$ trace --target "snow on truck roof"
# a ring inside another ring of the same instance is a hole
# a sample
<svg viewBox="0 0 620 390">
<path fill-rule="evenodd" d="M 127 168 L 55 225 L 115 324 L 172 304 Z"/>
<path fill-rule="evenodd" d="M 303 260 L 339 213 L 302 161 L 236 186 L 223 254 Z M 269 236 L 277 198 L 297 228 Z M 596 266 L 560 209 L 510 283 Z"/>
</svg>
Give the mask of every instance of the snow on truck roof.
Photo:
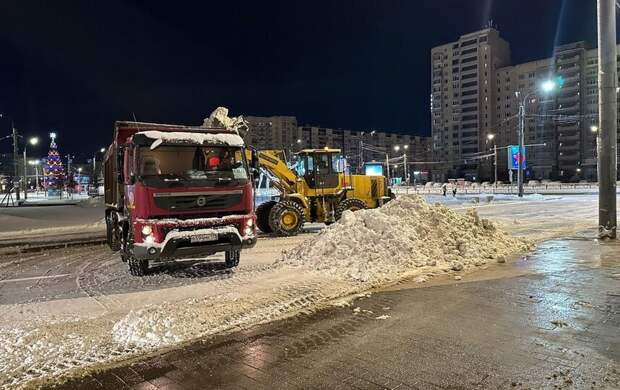
<svg viewBox="0 0 620 390">
<path fill-rule="evenodd" d="M 238 146 L 240 147 L 244 145 L 243 139 L 237 134 L 232 132 L 218 133 L 185 132 L 165 132 L 154 130 L 137 132 L 136 135 L 143 135 L 146 137 L 154 140 L 154 141 L 149 148 L 154 149 L 164 142 L 170 143 L 213 144 L 233 146 Z"/>
<path fill-rule="evenodd" d="M 238 134 L 236 130 L 219 127 L 190 126 L 154 123 L 126 121 L 116 121 L 115 138 L 119 144 L 123 144 L 128 137 L 138 135 L 155 140 L 150 147 L 155 148 L 163 142 L 172 143 L 181 143 L 202 144 L 207 143 L 234 146 L 244 146 L 244 141 Z"/>
</svg>

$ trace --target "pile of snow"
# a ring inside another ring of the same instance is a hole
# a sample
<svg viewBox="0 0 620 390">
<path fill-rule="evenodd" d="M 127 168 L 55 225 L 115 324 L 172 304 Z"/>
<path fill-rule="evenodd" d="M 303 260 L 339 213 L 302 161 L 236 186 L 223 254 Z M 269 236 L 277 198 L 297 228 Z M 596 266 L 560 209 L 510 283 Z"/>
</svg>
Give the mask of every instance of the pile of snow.
<svg viewBox="0 0 620 390">
<path fill-rule="evenodd" d="M 353 281 L 376 283 L 423 272 L 425 266 L 427 270 L 460 271 L 469 267 L 482 265 L 491 260 L 501 260 L 514 253 L 531 249 L 532 244 L 525 239 L 513 237 L 488 220 L 480 218 L 474 208 L 465 214 L 460 214 L 440 205 L 431 206 L 417 195 L 402 196 L 380 208 L 343 213 L 341 220 L 323 231 L 315 237 L 284 253 L 282 261 L 287 264 L 306 267 Z"/>
</svg>

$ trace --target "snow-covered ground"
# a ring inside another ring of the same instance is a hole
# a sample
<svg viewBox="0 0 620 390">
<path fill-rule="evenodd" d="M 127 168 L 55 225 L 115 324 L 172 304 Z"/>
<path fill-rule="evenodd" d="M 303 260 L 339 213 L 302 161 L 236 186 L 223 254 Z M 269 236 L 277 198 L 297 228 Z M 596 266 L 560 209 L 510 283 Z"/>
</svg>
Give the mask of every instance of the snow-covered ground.
<svg viewBox="0 0 620 390">
<path fill-rule="evenodd" d="M 472 205 L 459 204 L 449 205 L 455 212 L 444 206 L 428 206 L 416 198 L 405 198 L 390 204 L 383 209 L 347 214 L 343 220 L 318 234 L 282 239 L 262 238 L 256 247 L 243 253 L 240 267 L 233 272 L 215 272 L 203 280 L 190 279 L 187 283 L 171 283 L 171 279 L 183 278 L 183 274 L 155 274 L 142 279 L 130 279 L 133 284 L 142 284 L 149 288 L 104 290 L 102 284 L 118 283 L 119 275 L 104 272 L 121 263 L 118 258 L 104 249 L 85 250 L 58 260 L 62 264 L 77 263 L 78 269 L 63 275 L 60 266 L 51 266 L 45 273 L 47 283 L 74 277 L 76 292 L 59 298 L 44 297 L 27 301 L 0 305 L 0 386 L 7 388 L 68 373 L 77 370 L 193 339 L 231 331 L 333 304 L 336 300 L 408 277 L 423 282 L 437 275 L 460 275 L 491 264 L 510 260 L 510 255 L 528 249 L 530 240 L 545 239 L 593 227 L 596 213 L 595 197 L 573 197 L 556 199 L 476 204 L 478 214 L 468 210 Z M 10 268 L 16 270 L 10 281 L 5 275 L 0 282 L 0 287 L 12 285 L 14 289 L 30 277 L 19 265 L 28 258 L 18 258 L 8 265 L 0 264 L 4 276 Z M 503 230 L 529 239 L 518 239 L 505 234 Z M 482 218 L 499 220 L 498 226 Z M 336 239 L 342 244 L 332 245 Z"/>
</svg>

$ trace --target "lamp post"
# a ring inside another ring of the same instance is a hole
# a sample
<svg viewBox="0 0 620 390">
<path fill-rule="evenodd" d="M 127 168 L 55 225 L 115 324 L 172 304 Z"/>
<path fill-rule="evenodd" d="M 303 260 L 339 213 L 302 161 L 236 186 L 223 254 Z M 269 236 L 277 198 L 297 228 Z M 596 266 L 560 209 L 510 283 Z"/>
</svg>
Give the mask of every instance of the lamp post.
<svg viewBox="0 0 620 390">
<path fill-rule="evenodd" d="M 31 137 L 28 141 L 28 142 L 24 144 L 23 157 L 23 170 L 24 168 L 23 176 L 24 198 L 26 201 L 27 197 L 27 145 L 28 143 L 33 146 L 37 145 L 38 143 L 38 138 L 36 137 Z"/>
<path fill-rule="evenodd" d="M 525 115 L 526 106 L 528 99 L 537 94 L 536 89 L 524 95 L 520 102 L 518 114 L 519 122 L 518 151 L 518 172 L 517 176 L 518 186 L 518 196 L 523 197 L 523 179 L 524 145 L 524 139 Z M 556 83 L 552 80 L 547 80 L 542 83 L 540 87 L 543 93 L 551 93 L 556 87 Z M 521 97 L 522 93 L 517 91 L 516 96 Z"/>
<path fill-rule="evenodd" d="M 92 179 L 93 187 L 97 188 L 97 179 L 96 164 L 97 152 L 94 152 L 92 161 L 93 163 L 93 175 Z M 106 149 L 104 148 L 100 148 L 99 153 L 105 153 Z"/>
<path fill-rule="evenodd" d="M 495 140 L 494 142 L 495 134 L 490 133 L 488 134 L 487 135 L 487 142 L 492 141 L 493 141 L 493 151 L 494 159 L 493 163 L 494 167 L 494 186 L 497 187 L 497 173 L 498 167 L 497 160 L 497 146 Z"/>
<path fill-rule="evenodd" d="M 40 160 L 32 160 L 28 161 L 29 166 L 30 165 L 33 165 L 35 169 L 35 182 L 36 192 L 38 193 L 40 189 L 39 183 L 38 166 L 40 164 Z"/>
<path fill-rule="evenodd" d="M 403 173 L 405 181 L 406 185 L 407 184 L 409 180 L 408 173 L 407 159 L 407 155 L 406 153 L 409 147 L 409 145 L 403 145 L 403 156 L 402 154 L 403 162 Z M 395 144 L 394 149 L 395 153 L 400 151 L 400 145 L 396 145 Z"/>
</svg>

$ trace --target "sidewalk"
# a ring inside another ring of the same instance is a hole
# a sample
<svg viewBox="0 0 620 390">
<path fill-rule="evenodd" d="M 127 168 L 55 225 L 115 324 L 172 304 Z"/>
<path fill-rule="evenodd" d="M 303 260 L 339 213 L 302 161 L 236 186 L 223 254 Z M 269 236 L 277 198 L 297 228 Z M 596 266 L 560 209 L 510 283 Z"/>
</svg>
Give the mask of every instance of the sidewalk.
<svg viewBox="0 0 620 390">
<path fill-rule="evenodd" d="M 61 389 L 198 389 L 400 389 L 541 388 L 618 389 L 620 383 L 620 243 L 591 240 L 592 233 L 543 243 L 533 256 L 490 268 L 477 274 L 465 275 L 460 282 L 446 278 L 425 286 L 408 283 L 358 299 L 348 307 L 337 307 L 213 339 L 200 341 L 182 348 L 109 369 L 62 385 Z"/>
<path fill-rule="evenodd" d="M 45 192 L 29 192 L 25 198 L 23 193 L 21 193 L 19 203 L 13 193 L 11 199 L 4 199 L 6 194 L 0 194 L 0 200 L 4 200 L 0 207 L 15 207 L 38 206 L 63 205 L 74 205 L 91 198 L 86 194 L 69 194 L 64 192 L 62 196 L 47 196 Z"/>
</svg>

